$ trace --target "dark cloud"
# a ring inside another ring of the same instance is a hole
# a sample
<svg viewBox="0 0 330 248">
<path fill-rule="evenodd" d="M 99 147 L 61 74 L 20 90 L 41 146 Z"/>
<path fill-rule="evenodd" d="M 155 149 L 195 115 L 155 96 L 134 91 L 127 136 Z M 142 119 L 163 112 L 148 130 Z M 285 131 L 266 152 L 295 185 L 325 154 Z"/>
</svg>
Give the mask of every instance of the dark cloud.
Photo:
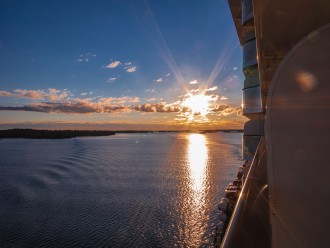
<svg viewBox="0 0 330 248">
<path fill-rule="evenodd" d="M 225 104 L 220 104 L 222 105 L 216 105 L 212 110 L 212 112 L 221 112 L 229 108 L 230 108 L 230 106 Z"/>
<path fill-rule="evenodd" d="M 181 112 L 182 110 L 182 108 L 174 106 L 171 106 L 164 103 L 161 103 L 151 104 L 146 103 L 142 105 L 138 105 L 132 108 L 134 109 L 134 110 L 142 112 L 173 112 Z"/>
<path fill-rule="evenodd" d="M 212 110 L 212 112 L 214 112 L 224 115 L 228 115 L 236 113 L 238 115 L 242 115 L 242 108 L 240 107 L 232 107 L 228 105 L 224 104 L 220 104 L 222 105 L 216 105 Z"/>
<path fill-rule="evenodd" d="M 77 114 L 81 114 L 104 113 L 114 113 L 125 112 L 130 111 L 130 108 L 125 106 L 102 106 L 92 103 L 80 101 L 73 103 L 70 102 L 66 103 L 54 103 L 48 102 L 31 104 L 23 106 L 11 107 L 0 107 L 0 110 L 17 111 L 27 111 L 47 113 L 56 113 Z"/>
<path fill-rule="evenodd" d="M 131 111 L 131 107 L 127 106 L 112 106 L 108 105 L 110 106 L 104 106 L 103 108 L 103 112 L 106 113 L 118 113 L 129 112 Z"/>
</svg>

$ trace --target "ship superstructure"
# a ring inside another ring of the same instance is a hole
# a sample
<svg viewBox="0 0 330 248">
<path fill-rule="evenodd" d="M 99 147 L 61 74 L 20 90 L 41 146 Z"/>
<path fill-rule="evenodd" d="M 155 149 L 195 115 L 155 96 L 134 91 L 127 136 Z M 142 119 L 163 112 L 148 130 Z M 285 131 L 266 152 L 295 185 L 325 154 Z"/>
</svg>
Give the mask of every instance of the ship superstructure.
<svg viewBox="0 0 330 248">
<path fill-rule="evenodd" d="M 330 216 L 328 211 L 330 203 L 330 171 L 329 167 L 330 155 L 330 0 L 228 0 L 240 43 L 243 51 L 243 62 L 242 69 L 245 76 L 243 92 L 243 114 L 250 119 L 244 126 L 243 147 L 243 157 L 248 163 L 244 173 L 244 184 L 239 196 L 225 235 L 220 247 L 327 247 Z"/>
</svg>

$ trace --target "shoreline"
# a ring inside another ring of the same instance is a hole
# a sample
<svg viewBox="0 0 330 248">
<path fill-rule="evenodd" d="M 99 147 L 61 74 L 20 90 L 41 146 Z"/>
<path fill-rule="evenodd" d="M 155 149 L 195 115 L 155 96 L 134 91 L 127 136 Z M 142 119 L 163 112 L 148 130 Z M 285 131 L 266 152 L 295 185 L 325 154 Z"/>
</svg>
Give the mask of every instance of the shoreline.
<svg viewBox="0 0 330 248">
<path fill-rule="evenodd" d="M 109 136 L 121 133 L 181 133 L 198 133 L 203 134 L 207 133 L 224 132 L 230 132 L 234 133 L 243 132 L 243 130 L 239 129 L 230 129 L 208 130 L 199 130 L 201 131 L 195 130 L 161 130 L 157 131 L 145 130 L 124 130 L 118 131 L 96 130 L 51 130 L 29 129 L 8 129 L 6 130 L 0 130 L 0 139 L 9 138 L 16 138 L 39 139 L 66 139 L 78 137 L 84 137 L 105 136 Z"/>
</svg>

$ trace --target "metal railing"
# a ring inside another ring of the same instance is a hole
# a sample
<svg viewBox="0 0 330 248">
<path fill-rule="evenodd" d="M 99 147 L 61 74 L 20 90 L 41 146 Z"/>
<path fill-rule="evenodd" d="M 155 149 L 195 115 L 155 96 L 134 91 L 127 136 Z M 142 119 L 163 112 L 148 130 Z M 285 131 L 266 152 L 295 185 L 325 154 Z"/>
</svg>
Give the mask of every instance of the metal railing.
<svg viewBox="0 0 330 248">
<path fill-rule="evenodd" d="M 271 246 L 271 231 L 269 219 L 269 200 L 267 176 L 267 155 L 264 138 L 262 138 L 259 144 L 255 155 L 246 177 L 244 185 L 241 192 L 229 224 L 221 245 L 221 248 L 236 247 L 250 247 L 257 248 L 259 247 L 266 248 Z"/>
</svg>

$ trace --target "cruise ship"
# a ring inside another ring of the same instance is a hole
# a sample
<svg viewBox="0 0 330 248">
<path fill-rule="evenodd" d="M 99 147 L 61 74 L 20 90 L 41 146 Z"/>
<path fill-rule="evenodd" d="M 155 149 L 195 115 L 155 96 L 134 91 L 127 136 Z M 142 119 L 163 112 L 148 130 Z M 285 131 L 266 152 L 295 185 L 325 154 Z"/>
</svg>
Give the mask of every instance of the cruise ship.
<svg viewBox="0 0 330 248">
<path fill-rule="evenodd" d="M 297 247 L 330 247 L 329 236 L 330 210 L 330 0 L 228 0 L 229 5 L 243 52 L 243 62 L 242 69 L 245 76 L 243 92 L 243 114 L 250 119 L 244 126 L 243 147 L 243 157 L 246 161 L 240 172 L 244 185 L 239 189 L 230 219 L 225 225 L 220 225 L 224 230 L 215 242 L 216 247 L 228 248 L 253 247 L 272 247 L 276 248 Z"/>
</svg>

